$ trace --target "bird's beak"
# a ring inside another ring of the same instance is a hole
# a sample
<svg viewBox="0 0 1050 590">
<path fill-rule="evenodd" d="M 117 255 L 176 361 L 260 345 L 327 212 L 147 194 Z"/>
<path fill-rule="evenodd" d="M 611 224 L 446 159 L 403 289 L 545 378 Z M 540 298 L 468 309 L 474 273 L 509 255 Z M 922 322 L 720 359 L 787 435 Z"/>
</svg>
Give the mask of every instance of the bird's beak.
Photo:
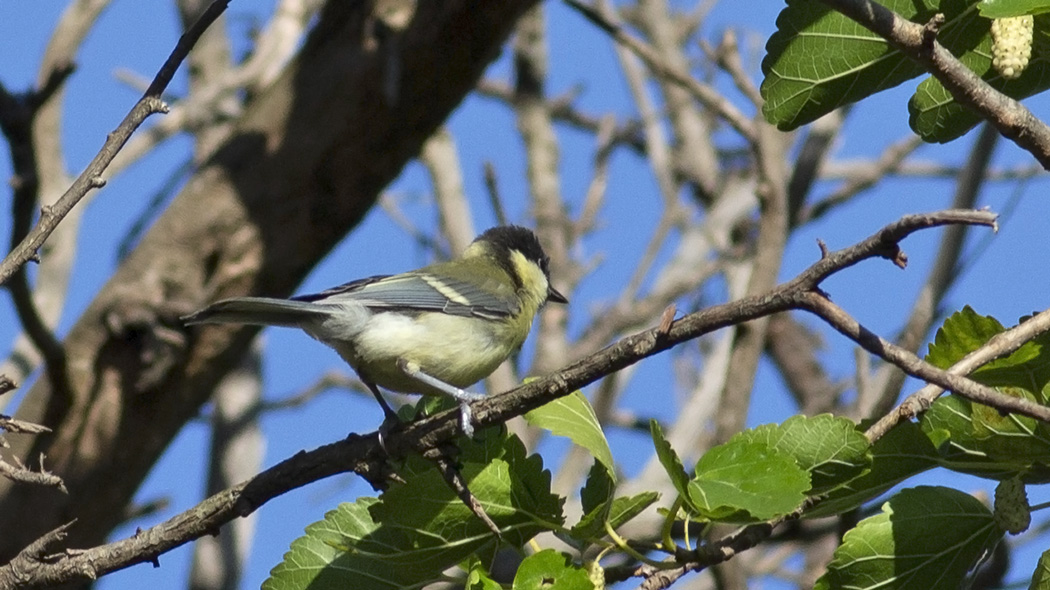
<svg viewBox="0 0 1050 590">
<path fill-rule="evenodd" d="M 554 302 L 564 304 L 568 304 L 568 299 L 563 295 L 555 289 L 553 287 L 549 287 L 548 291 L 548 295 L 546 301 L 550 302 Z"/>
</svg>

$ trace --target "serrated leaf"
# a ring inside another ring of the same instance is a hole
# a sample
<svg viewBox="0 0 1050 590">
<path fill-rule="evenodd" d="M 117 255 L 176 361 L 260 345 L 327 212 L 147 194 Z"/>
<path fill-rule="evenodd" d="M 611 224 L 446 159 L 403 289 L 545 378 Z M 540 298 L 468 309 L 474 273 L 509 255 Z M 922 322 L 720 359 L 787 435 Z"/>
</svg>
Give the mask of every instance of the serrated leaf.
<svg viewBox="0 0 1050 590">
<path fill-rule="evenodd" d="M 982 0 L 976 4 L 981 16 L 989 19 L 1028 15 L 1035 15 L 1050 11 L 1050 0 Z"/>
<path fill-rule="evenodd" d="M 577 391 L 552 401 L 525 414 L 524 419 L 534 426 L 545 429 L 556 435 L 567 437 L 576 444 L 586 449 L 608 469 L 610 476 L 615 477 L 615 464 L 606 438 L 592 407 L 581 391 Z"/>
<path fill-rule="evenodd" d="M 870 447 L 867 439 L 850 419 L 824 414 L 811 417 L 793 416 L 781 424 L 769 424 L 741 432 L 733 437 L 753 442 L 763 443 L 791 456 L 799 467 L 810 472 L 812 486 L 809 492 L 810 496 L 823 494 L 859 476 L 869 468 L 871 460 Z"/>
<path fill-rule="evenodd" d="M 615 488 L 615 482 L 605 467 L 596 461 L 591 467 L 584 487 L 581 491 L 581 504 L 584 512 L 590 512 L 611 501 Z"/>
<path fill-rule="evenodd" d="M 713 448 L 702 456 L 696 465 L 694 478 L 688 485 L 687 505 L 692 513 L 702 519 L 720 522 L 742 523 L 762 521 L 787 514 L 800 506 L 810 485 L 810 475 L 798 466 L 792 457 L 765 444 L 736 439 Z"/>
<path fill-rule="evenodd" d="M 689 478 L 679 457 L 664 436 L 662 429 L 656 419 L 651 419 L 650 424 L 650 430 L 657 456 L 669 477 L 672 484 L 680 496 L 686 496 L 688 492 Z"/>
<path fill-rule="evenodd" d="M 987 551 L 992 549 L 1002 536 L 989 511 L 980 501 L 960 491 L 942 487 L 919 487 L 903 490 L 885 503 L 881 514 L 863 520 L 845 535 L 825 573 L 814 587 L 818 589 L 833 590 L 849 588 L 920 588 L 924 590 L 956 590 L 961 587 L 967 573 Z"/>
<path fill-rule="evenodd" d="M 921 418 L 921 427 L 930 434 L 932 440 L 943 440 L 938 447 L 940 465 L 956 471 L 993 479 L 1009 478 L 1018 475 L 1027 483 L 1050 483 L 1050 429 L 1044 424 L 1033 419 L 1012 414 L 1002 415 L 989 407 L 971 403 L 957 396 L 950 395 L 939 398 Z M 1032 399 L 1021 390 L 1004 390 Z M 945 432 L 949 436 L 944 440 Z"/>
<path fill-rule="evenodd" d="M 584 513 L 579 522 L 572 529 L 570 534 L 577 539 L 590 539 L 602 537 L 605 533 L 604 524 L 608 516 L 612 501 L 615 485 L 606 468 L 596 460 L 589 473 L 584 487 L 581 491 L 581 506 Z"/>
<path fill-rule="evenodd" d="M 1050 382 L 1050 332 L 1027 342 L 1010 355 L 987 363 L 972 373 L 972 378 L 992 387 L 1022 387 L 1037 396 Z M 940 368 L 946 369 L 1006 329 L 995 317 L 978 315 L 971 307 L 967 306 L 950 316 L 938 330 L 934 342 L 930 345 L 926 360 Z"/>
<path fill-rule="evenodd" d="M 610 525 L 613 529 L 617 529 L 637 516 L 659 499 L 660 494 L 653 491 L 648 491 L 632 496 L 615 498 L 610 509 L 608 518 Z"/>
<path fill-rule="evenodd" d="M 1029 590 L 1050 590 L 1050 549 L 1042 553 L 1038 561 L 1037 566 L 1034 572 L 1029 586 Z"/>
<path fill-rule="evenodd" d="M 323 521 L 308 526 L 306 535 L 294 541 L 283 562 L 273 569 L 263 588 L 269 590 L 377 589 L 419 586 L 442 578 L 444 571 L 474 553 L 492 553 L 498 544 L 490 531 L 451 491 L 433 465 L 419 457 L 409 457 L 397 473 L 408 483 L 394 485 L 378 498 L 363 498 L 327 513 Z M 481 432 L 481 441 L 464 444 L 458 459 L 465 482 L 500 530 L 504 540 L 519 547 L 538 533 L 562 522 L 561 499 L 550 491 L 550 473 L 544 469 L 540 457 L 527 455 L 521 441 L 498 428 Z"/>
<path fill-rule="evenodd" d="M 569 556 L 551 549 L 546 549 L 527 557 L 523 560 L 515 576 L 512 588 L 518 590 L 595 590 L 587 570 L 574 564 Z"/>
<path fill-rule="evenodd" d="M 923 73 L 923 69 L 879 36 L 848 17 L 814 0 L 789 0 L 777 19 L 777 29 L 766 44 L 767 54 L 762 63 L 764 78 L 761 89 L 765 101 L 763 113 L 767 120 L 782 130 L 792 130 L 838 108 L 900 84 Z M 958 35 L 956 29 L 979 17 L 968 0 L 882 0 L 881 4 L 912 22 L 926 23 L 938 12 L 947 17 L 937 39 L 956 55 L 963 55 L 971 47 L 969 35 Z"/>
<path fill-rule="evenodd" d="M 902 481 L 938 465 L 937 450 L 916 423 L 905 421 L 900 423 L 872 445 L 871 450 L 872 460 L 870 469 L 859 477 L 833 490 L 816 506 L 806 511 L 804 518 L 816 518 L 838 514 L 854 509 L 884 493 Z"/>
<path fill-rule="evenodd" d="M 1020 475 L 1026 483 L 1044 483 L 1050 480 L 1050 426 L 1034 419 L 1012 414 L 1005 415 L 990 407 L 972 403 L 957 396 L 949 395 L 940 397 L 921 418 L 922 429 L 938 447 L 941 465 L 961 472 L 998 479 Z M 986 364 L 972 373 L 971 379 L 996 388 L 1004 394 L 1045 403 L 1044 391 L 1050 381 L 1050 336 L 1043 335 L 1021 347 L 1011 355 Z M 942 368 L 950 366 L 1006 329 L 994 318 L 980 315 L 967 307 L 948 318 L 938 332 L 927 356 L 928 361 Z"/>
<path fill-rule="evenodd" d="M 581 503 L 585 514 L 569 533 L 576 540 L 598 539 L 606 535 L 605 523 L 608 522 L 614 530 L 635 517 L 659 498 L 659 494 L 655 492 L 645 492 L 629 497 L 612 498 L 611 482 L 602 475 L 605 471 L 603 467 L 596 463 L 592 468 L 587 483 L 581 493 Z"/>
</svg>

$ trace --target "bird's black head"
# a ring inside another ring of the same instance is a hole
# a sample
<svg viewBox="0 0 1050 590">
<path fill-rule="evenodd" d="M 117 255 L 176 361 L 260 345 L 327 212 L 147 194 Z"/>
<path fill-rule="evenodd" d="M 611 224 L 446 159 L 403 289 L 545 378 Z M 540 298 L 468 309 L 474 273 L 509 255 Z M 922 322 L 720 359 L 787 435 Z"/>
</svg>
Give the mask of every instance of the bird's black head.
<svg viewBox="0 0 1050 590">
<path fill-rule="evenodd" d="M 505 225 L 491 228 L 482 233 L 475 241 L 483 241 L 492 245 L 492 250 L 500 264 L 508 269 L 509 274 L 517 281 L 517 275 L 510 260 L 510 251 L 516 250 L 527 259 L 535 263 L 542 271 L 549 281 L 550 276 L 549 265 L 549 258 L 544 251 L 539 240 L 533 231 L 525 227 L 514 225 Z M 567 303 L 567 299 L 551 287 L 549 291 L 548 300 Z"/>
<path fill-rule="evenodd" d="M 486 241 L 492 244 L 497 252 L 501 251 L 506 253 L 512 250 L 517 250 L 528 259 L 536 263 L 549 278 L 549 258 L 545 253 L 537 237 L 530 229 L 515 225 L 506 225 L 491 228 L 487 230 L 477 238 L 477 241 Z"/>
</svg>

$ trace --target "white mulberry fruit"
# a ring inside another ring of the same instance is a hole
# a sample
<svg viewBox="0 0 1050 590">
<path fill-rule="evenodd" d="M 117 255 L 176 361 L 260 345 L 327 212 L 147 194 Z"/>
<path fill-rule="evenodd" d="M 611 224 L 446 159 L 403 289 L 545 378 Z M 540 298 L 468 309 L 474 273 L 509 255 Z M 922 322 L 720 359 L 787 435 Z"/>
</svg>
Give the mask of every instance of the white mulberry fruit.
<svg viewBox="0 0 1050 590">
<path fill-rule="evenodd" d="M 1034 27 L 1034 20 L 1032 15 L 993 19 L 991 26 L 992 48 L 992 65 L 1003 77 L 1009 80 L 1018 78 L 1028 65 L 1032 51 Z"/>
</svg>

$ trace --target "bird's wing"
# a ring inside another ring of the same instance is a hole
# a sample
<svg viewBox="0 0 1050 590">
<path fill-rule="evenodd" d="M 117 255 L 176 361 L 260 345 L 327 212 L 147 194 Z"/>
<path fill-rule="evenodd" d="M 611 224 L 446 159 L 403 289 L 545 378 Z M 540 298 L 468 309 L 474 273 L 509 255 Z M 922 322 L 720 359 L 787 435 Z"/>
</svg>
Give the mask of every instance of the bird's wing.
<svg viewBox="0 0 1050 590">
<path fill-rule="evenodd" d="M 496 319 L 516 314 L 519 308 L 516 298 L 484 290 L 473 284 L 453 277 L 445 276 L 440 278 L 426 271 L 387 276 L 376 276 L 354 281 L 314 294 L 294 297 L 293 300 L 322 304 L 355 303 L 363 305 L 375 311 L 437 311 L 453 315 L 481 317 Z"/>
</svg>

